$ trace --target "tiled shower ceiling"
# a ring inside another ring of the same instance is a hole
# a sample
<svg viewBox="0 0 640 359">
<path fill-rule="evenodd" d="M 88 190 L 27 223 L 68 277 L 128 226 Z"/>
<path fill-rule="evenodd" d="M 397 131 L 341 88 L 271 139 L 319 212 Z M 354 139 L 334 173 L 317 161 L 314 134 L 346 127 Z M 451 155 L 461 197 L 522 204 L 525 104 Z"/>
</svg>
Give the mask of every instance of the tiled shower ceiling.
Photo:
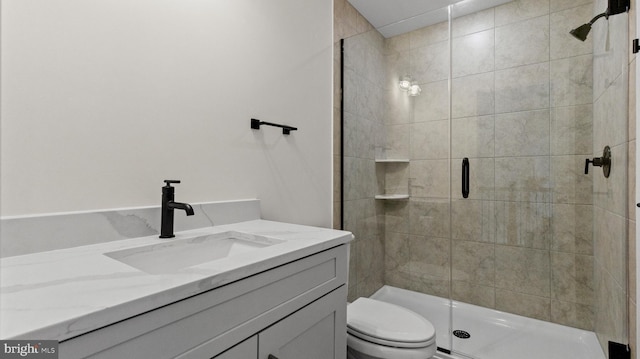
<svg viewBox="0 0 640 359">
<path fill-rule="evenodd" d="M 395 36 L 427 26 L 447 20 L 448 16 L 447 5 L 456 4 L 454 16 L 462 16 L 512 1 L 513 0 L 347 0 L 386 38 Z"/>
</svg>

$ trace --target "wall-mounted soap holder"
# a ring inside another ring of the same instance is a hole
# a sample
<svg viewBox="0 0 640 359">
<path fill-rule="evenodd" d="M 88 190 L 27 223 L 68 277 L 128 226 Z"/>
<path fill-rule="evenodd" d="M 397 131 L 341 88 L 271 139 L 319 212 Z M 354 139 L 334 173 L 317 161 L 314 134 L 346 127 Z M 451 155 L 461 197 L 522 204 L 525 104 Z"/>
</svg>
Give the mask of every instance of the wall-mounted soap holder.
<svg viewBox="0 0 640 359">
<path fill-rule="evenodd" d="M 609 146 L 605 146 L 603 152 L 603 157 L 595 157 L 591 160 L 587 158 L 585 162 L 585 174 L 588 174 L 589 166 L 589 162 L 594 166 L 602 167 L 605 179 L 609 177 L 611 169 L 611 150 Z"/>
</svg>

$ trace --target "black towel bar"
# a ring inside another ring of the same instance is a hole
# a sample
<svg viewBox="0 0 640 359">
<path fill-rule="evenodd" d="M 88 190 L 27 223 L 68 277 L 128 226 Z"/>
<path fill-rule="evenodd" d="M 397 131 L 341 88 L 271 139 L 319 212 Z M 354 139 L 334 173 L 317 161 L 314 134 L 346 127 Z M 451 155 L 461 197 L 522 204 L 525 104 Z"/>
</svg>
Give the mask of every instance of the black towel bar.
<svg viewBox="0 0 640 359">
<path fill-rule="evenodd" d="M 282 129 L 284 135 L 289 135 L 290 131 L 294 131 L 298 129 L 297 128 L 292 126 L 277 124 L 256 119 L 251 118 L 251 128 L 259 130 L 261 125 L 266 125 L 283 128 Z"/>
</svg>

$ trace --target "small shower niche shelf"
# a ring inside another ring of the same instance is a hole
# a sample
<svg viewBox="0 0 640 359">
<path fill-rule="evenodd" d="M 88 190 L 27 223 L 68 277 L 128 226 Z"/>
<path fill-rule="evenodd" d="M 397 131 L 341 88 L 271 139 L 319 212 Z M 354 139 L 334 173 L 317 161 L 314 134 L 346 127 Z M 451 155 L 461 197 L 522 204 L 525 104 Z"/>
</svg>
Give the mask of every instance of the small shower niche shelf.
<svg viewBox="0 0 640 359">
<path fill-rule="evenodd" d="M 383 194 L 375 195 L 375 200 L 402 200 L 409 199 L 411 195 L 407 194 Z M 386 158 L 384 159 L 375 159 L 375 163 L 386 164 L 409 164 L 410 160 L 406 158 Z"/>
<path fill-rule="evenodd" d="M 399 200 L 408 199 L 411 197 L 407 194 L 390 194 L 386 195 L 375 195 L 375 199 L 378 200 Z"/>
<path fill-rule="evenodd" d="M 397 159 L 375 159 L 375 162 L 378 163 L 408 163 L 411 161 L 408 159 L 404 159 L 401 158 Z"/>
</svg>

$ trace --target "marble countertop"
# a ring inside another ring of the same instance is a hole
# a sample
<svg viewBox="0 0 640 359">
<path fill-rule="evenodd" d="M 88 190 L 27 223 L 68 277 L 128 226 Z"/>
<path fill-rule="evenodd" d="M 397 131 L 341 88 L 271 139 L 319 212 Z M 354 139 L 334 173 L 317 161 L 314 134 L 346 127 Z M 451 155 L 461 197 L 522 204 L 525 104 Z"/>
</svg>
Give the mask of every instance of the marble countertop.
<svg viewBox="0 0 640 359">
<path fill-rule="evenodd" d="M 156 236 L 144 237 L 5 258 L 0 261 L 0 339 L 46 339 L 62 341 L 226 284 L 335 246 L 347 243 L 353 238 L 350 232 L 261 220 L 250 221 L 179 232 L 174 239 L 161 239 Z M 166 242 L 228 231 L 237 231 L 279 239 L 284 242 L 257 250 L 160 274 L 149 274 L 109 257 L 105 253 L 135 247 Z"/>
</svg>

